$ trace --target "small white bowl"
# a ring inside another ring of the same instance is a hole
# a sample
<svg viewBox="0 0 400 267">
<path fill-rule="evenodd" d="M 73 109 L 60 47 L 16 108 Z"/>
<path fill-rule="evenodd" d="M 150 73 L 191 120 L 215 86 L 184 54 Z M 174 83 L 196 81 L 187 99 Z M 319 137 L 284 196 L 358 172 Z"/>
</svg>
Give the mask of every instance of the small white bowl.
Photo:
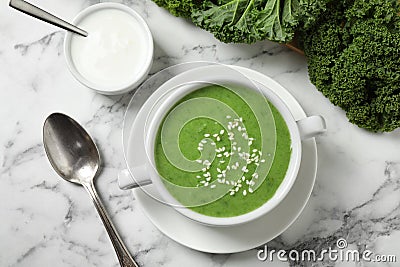
<svg viewBox="0 0 400 267">
<path fill-rule="evenodd" d="M 139 27 L 143 30 L 145 36 L 144 41 L 145 39 L 146 54 L 143 66 L 140 66 L 140 71 L 135 75 L 126 81 L 124 81 L 117 85 L 110 85 L 97 83 L 87 78 L 79 72 L 74 62 L 72 52 L 71 46 L 74 33 L 68 32 L 66 34 L 64 42 L 64 52 L 68 67 L 74 77 L 81 83 L 87 87 L 101 94 L 112 95 L 123 94 L 135 88 L 143 82 L 147 76 L 152 65 L 154 48 L 152 35 L 148 26 L 142 17 L 132 9 L 122 4 L 114 3 L 99 3 L 89 7 L 80 12 L 73 20 L 73 24 L 77 25 L 92 13 L 102 10 L 115 9 L 125 12 L 131 16 L 137 22 Z"/>
</svg>

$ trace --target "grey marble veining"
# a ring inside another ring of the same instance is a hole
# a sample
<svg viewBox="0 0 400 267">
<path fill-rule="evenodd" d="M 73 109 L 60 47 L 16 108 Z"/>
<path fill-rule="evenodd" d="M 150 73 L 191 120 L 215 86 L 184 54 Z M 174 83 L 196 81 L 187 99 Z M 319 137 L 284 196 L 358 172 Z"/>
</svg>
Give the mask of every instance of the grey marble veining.
<svg viewBox="0 0 400 267">
<path fill-rule="evenodd" d="M 296 222 L 279 237 L 268 243 L 269 248 L 291 250 L 314 249 L 318 251 L 334 245 L 338 238 L 346 238 L 349 248 L 361 250 L 369 249 L 376 253 L 397 255 L 397 263 L 337 262 L 327 260 L 315 263 L 283 262 L 262 262 L 257 259 L 257 249 L 230 255 L 214 255 L 198 252 L 181 246 L 159 232 L 144 215 L 130 192 L 119 190 L 116 180 L 119 171 L 124 168 L 121 137 L 123 114 L 131 94 L 110 97 L 96 94 L 85 88 L 73 79 L 65 64 L 63 49 L 64 32 L 12 10 L 2 0 L 0 11 L 0 73 L 1 91 L 0 122 L 0 266 L 119 266 L 112 247 L 89 198 L 82 188 L 62 181 L 51 168 L 45 156 L 41 139 L 41 127 L 47 115 L 57 110 L 67 113 L 82 123 L 98 144 L 103 158 L 103 171 L 96 181 L 100 194 L 129 249 L 142 266 L 190 266 L 194 267 L 289 266 L 400 266 L 400 130 L 385 134 L 372 134 L 351 125 L 341 110 L 334 106 L 315 89 L 308 79 L 305 58 L 284 47 L 267 41 L 251 45 L 223 44 L 214 39 L 210 34 L 195 27 L 184 19 L 174 17 L 148 0 L 133 1 L 122 1 L 143 15 L 149 25 L 155 39 L 155 58 L 151 74 L 174 64 L 196 60 L 208 60 L 248 67 L 273 77 L 295 96 L 308 114 L 322 114 L 327 120 L 329 131 L 318 139 L 319 168 L 316 184 L 308 204 Z M 99 1 L 38 0 L 33 2 L 69 20 L 81 9 Z"/>
</svg>

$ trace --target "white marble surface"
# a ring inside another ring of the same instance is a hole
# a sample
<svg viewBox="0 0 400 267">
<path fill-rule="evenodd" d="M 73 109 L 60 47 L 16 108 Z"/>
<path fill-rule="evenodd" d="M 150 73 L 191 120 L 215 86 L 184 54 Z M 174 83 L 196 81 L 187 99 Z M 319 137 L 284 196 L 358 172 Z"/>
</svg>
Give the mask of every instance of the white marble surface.
<svg viewBox="0 0 400 267">
<path fill-rule="evenodd" d="M 82 123 L 95 139 L 103 155 L 103 171 L 97 181 L 100 194 L 129 249 L 141 266 L 230 266 L 296 266 L 294 262 L 261 262 L 256 259 L 257 250 L 229 255 L 209 255 L 183 247 L 162 234 L 146 218 L 129 192 L 119 190 L 116 181 L 118 171 L 124 167 L 121 139 L 122 119 L 129 95 L 109 97 L 93 93 L 75 81 L 67 69 L 62 50 L 64 32 L 12 10 L 7 6 L 8 0 L 2 0 L 0 10 L 0 123 L 0 266 L 118 266 L 118 262 L 94 208 L 83 188 L 62 181 L 51 168 L 45 156 L 41 139 L 41 128 L 46 116 L 55 111 L 65 112 Z M 336 266 L 400 266 L 400 131 L 384 134 L 372 134 L 351 125 L 341 110 L 335 107 L 317 91 L 308 79 L 305 58 L 283 47 L 266 41 L 251 45 L 229 45 L 220 43 L 210 35 L 182 19 L 173 17 L 149 0 L 123 1 L 144 16 L 154 36 L 155 46 L 155 60 L 152 73 L 176 63 L 197 60 L 209 60 L 249 67 L 275 78 L 297 98 L 308 114 L 322 114 L 327 120 L 329 131 L 318 139 L 319 167 L 316 185 L 308 205 L 297 221 L 283 234 L 268 244 L 271 248 L 298 249 L 328 248 L 340 237 L 346 238 L 351 247 L 362 251 L 367 247 L 376 253 L 397 255 L 397 263 L 336 263 Z M 32 2 L 69 20 L 83 8 L 98 1 L 36 0 Z M 326 261 L 317 263 L 301 263 L 301 266 L 332 266 L 333 262 Z"/>
</svg>

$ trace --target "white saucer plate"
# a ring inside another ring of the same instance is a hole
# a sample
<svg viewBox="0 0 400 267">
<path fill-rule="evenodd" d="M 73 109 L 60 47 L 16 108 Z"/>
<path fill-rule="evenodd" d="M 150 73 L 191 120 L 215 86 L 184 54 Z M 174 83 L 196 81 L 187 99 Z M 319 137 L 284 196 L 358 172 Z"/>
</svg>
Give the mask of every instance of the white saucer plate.
<svg viewBox="0 0 400 267">
<path fill-rule="evenodd" d="M 292 188 L 283 201 L 266 215 L 248 223 L 229 227 L 213 227 L 200 224 L 193 221 L 185 217 L 170 207 L 156 200 L 147 194 L 157 195 L 152 185 L 146 186 L 146 193 L 140 188 L 133 190 L 135 198 L 146 215 L 155 226 L 164 234 L 180 244 L 199 251 L 211 253 L 234 253 L 248 250 L 260 246 L 276 237 L 286 230 L 297 218 L 304 208 L 309 198 L 312 191 L 316 176 L 317 168 L 317 152 L 315 138 L 302 141 L 302 160 L 297 178 Z M 295 120 L 300 120 L 307 116 L 300 105 L 292 95 L 283 87 L 271 78 L 253 70 L 236 66 L 231 66 L 235 69 L 239 71 L 255 82 L 263 86 L 267 87 L 281 97 L 291 112 Z M 146 115 L 139 112 L 135 119 L 135 127 L 145 128 Z"/>
</svg>

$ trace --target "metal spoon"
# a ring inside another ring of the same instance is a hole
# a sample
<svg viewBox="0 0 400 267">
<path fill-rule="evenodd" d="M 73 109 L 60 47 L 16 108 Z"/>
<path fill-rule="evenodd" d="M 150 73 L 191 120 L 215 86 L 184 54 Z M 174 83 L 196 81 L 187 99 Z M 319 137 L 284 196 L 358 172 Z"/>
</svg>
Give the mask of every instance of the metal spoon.
<svg viewBox="0 0 400 267">
<path fill-rule="evenodd" d="M 56 26 L 60 27 L 64 29 L 78 34 L 82 36 L 87 37 L 88 33 L 85 31 L 59 18 L 23 0 L 10 0 L 9 5 L 11 7 L 31 16 L 49 23 Z"/>
<path fill-rule="evenodd" d="M 99 198 L 93 183 L 94 178 L 99 171 L 100 157 L 97 147 L 86 131 L 75 121 L 66 115 L 59 113 L 52 113 L 46 120 L 43 127 L 43 141 L 45 150 L 48 158 L 55 171 L 64 179 L 70 182 L 82 185 L 90 195 L 111 240 L 121 266 L 126 267 L 138 267 L 137 263 L 132 258 L 109 218 L 102 203 Z"/>
</svg>

